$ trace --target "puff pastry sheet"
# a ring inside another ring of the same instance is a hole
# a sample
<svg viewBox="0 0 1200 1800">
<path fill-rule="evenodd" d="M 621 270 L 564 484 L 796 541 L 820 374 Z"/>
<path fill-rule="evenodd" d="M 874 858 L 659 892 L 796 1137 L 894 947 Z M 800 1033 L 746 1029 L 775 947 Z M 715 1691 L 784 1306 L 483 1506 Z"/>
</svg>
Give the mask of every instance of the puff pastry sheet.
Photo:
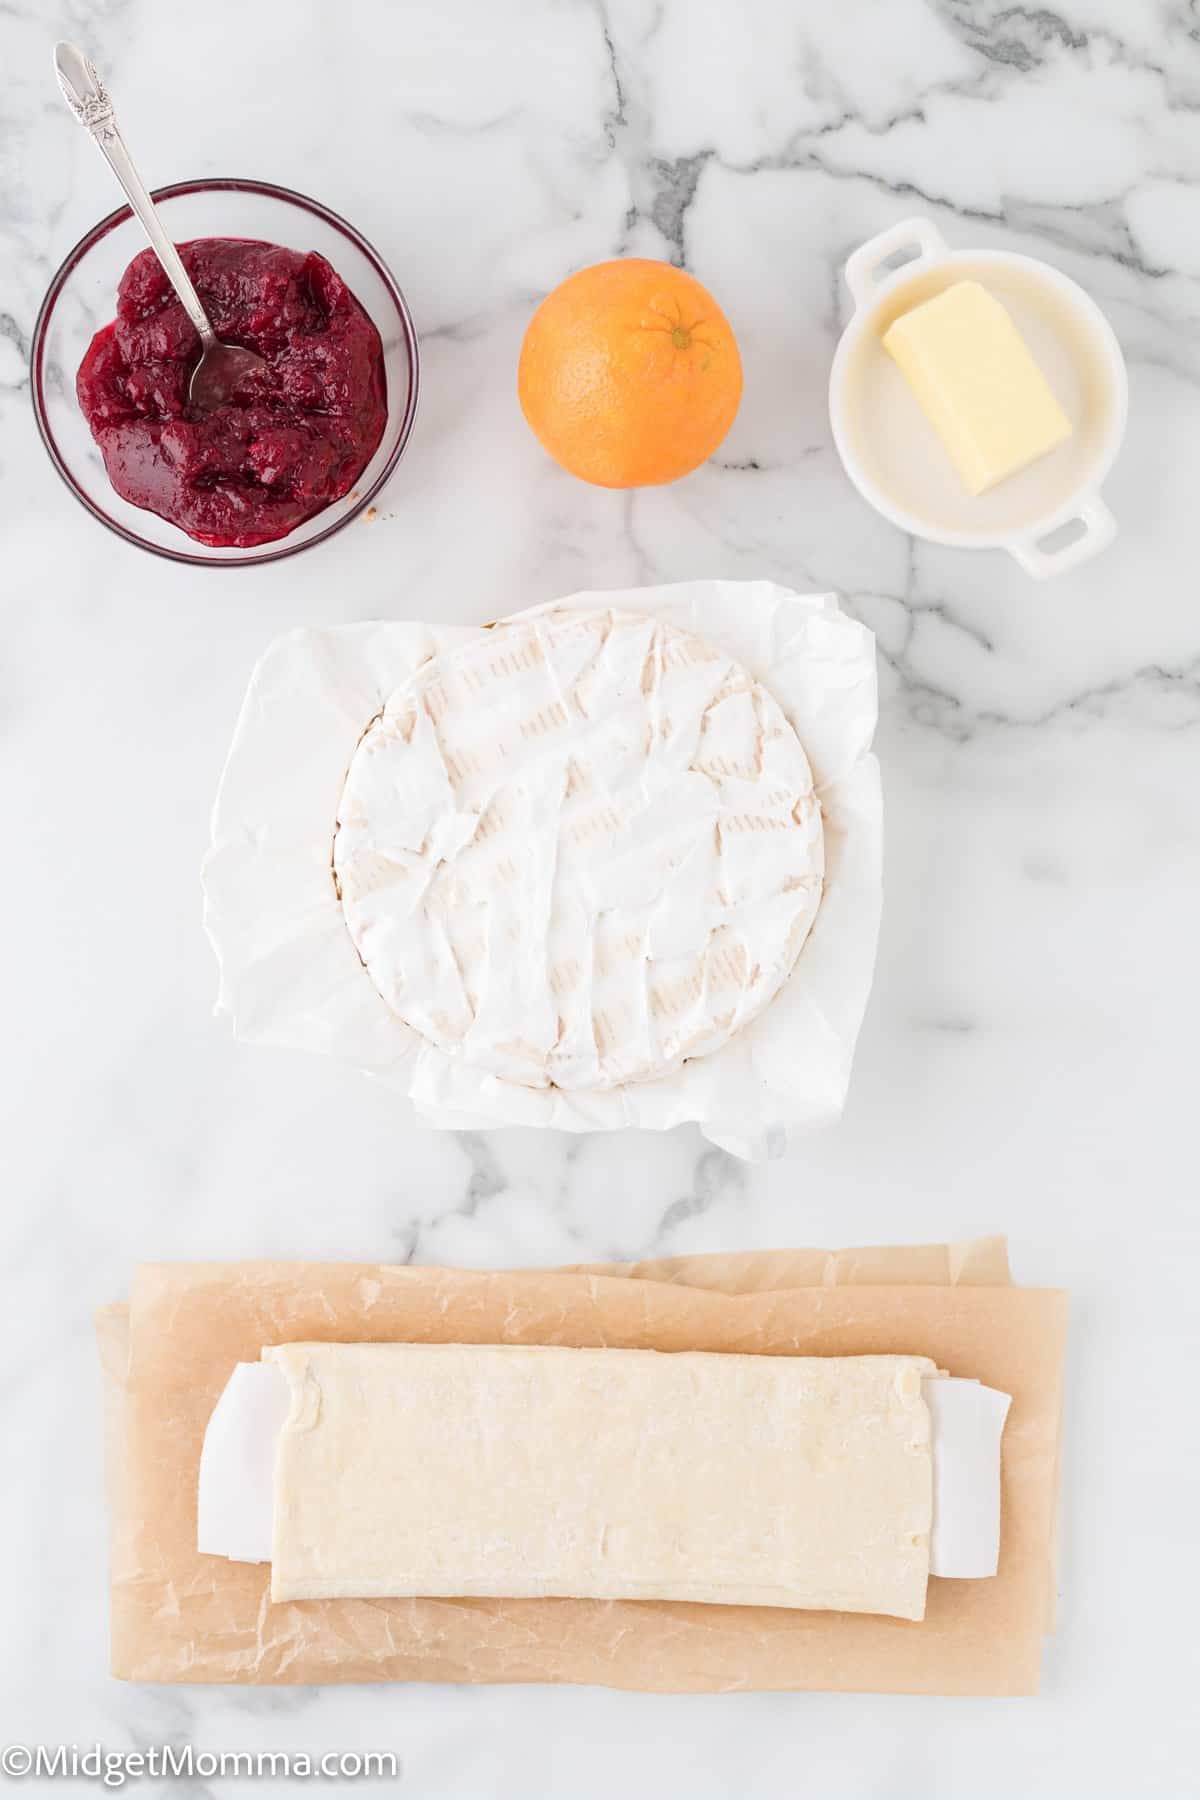
<svg viewBox="0 0 1200 1800">
<path fill-rule="evenodd" d="M 932 1500 L 930 1422 L 920 1383 L 937 1365 L 920 1356 L 797 1357 L 499 1345 L 287 1343 L 263 1353 L 289 1377 L 292 1405 L 276 1451 L 272 1599 L 459 1597 L 654 1599 L 886 1614 L 916 1621 L 925 1613 Z"/>
</svg>

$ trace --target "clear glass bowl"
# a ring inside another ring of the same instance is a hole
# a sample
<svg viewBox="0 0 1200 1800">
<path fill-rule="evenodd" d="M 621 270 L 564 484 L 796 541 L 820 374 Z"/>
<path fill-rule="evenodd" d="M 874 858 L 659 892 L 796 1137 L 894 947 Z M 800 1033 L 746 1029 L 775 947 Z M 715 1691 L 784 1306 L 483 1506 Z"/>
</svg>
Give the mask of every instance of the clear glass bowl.
<svg viewBox="0 0 1200 1800">
<path fill-rule="evenodd" d="M 36 422 L 52 462 L 76 498 L 103 524 L 130 543 L 178 562 L 206 566 L 244 567 L 279 560 L 327 539 L 365 510 L 392 474 L 411 435 L 418 397 L 419 359 L 415 329 L 402 290 L 378 253 L 351 225 L 327 208 L 297 192 L 262 182 L 216 178 L 175 184 L 155 191 L 154 199 L 175 242 L 206 236 L 259 239 L 303 252 L 316 251 L 329 261 L 376 324 L 384 346 L 388 412 L 383 438 L 351 494 L 318 512 L 275 543 L 247 548 L 217 548 L 199 544 L 171 522 L 123 500 L 111 487 L 100 454 L 76 400 L 75 375 L 95 331 L 114 317 L 119 277 L 147 241 L 128 207 L 122 207 L 99 222 L 70 252 L 50 284 L 35 324 L 31 352 L 31 389 Z"/>
</svg>

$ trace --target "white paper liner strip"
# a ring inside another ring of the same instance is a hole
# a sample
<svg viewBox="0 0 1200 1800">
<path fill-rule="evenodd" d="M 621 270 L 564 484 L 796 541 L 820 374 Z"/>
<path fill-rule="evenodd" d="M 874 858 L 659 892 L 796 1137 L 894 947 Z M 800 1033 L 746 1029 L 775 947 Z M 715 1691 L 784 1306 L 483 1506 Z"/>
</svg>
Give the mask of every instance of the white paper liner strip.
<svg viewBox="0 0 1200 1800">
<path fill-rule="evenodd" d="M 283 1371 L 269 1363 L 238 1363 L 211 1416 L 204 1439 L 199 1474 L 197 1547 L 200 1552 L 251 1564 L 269 1562 L 272 1555 L 276 1442 L 288 1413 L 291 1392 Z M 997 1571 L 1000 1541 L 1000 1474 L 1001 1438 L 1011 1398 L 972 1380 L 941 1376 L 921 1384 L 930 1414 L 933 1479 L 933 1512 L 929 1571 L 940 1578 L 977 1579 L 993 1576 Z"/>
<path fill-rule="evenodd" d="M 289 1412 L 290 1394 L 286 1377 L 273 1364 L 238 1362 L 209 1420 L 202 1447 L 198 1488 L 197 1548 L 201 1553 L 226 1556 L 230 1560 L 253 1563 L 270 1561 L 273 1533 L 276 1442 Z"/>
<path fill-rule="evenodd" d="M 933 1477 L 933 1510 L 930 1546 L 930 1574 L 954 1578 L 987 1578 L 997 1573 L 1001 1525 L 1000 1441 L 1012 1399 L 980 1383 L 951 1377 L 923 1382 L 923 1394 L 930 1412 Z"/>
</svg>

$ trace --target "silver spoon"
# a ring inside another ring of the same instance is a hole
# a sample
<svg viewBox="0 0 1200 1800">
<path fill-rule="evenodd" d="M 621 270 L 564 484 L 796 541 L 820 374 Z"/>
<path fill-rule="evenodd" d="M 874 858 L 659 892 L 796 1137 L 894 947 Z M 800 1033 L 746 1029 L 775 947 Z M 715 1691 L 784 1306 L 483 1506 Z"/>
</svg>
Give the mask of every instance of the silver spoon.
<svg viewBox="0 0 1200 1800">
<path fill-rule="evenodd" d="M 251 350 L 218 339 L 175 247 L 163 228 L 151 199 L 138 174 L 119 130 L 109 95 L 91 60 L 74 44 L 59 41 L 55 49 L 55 66 L 59 85 L 77 120 L 84 126 L 112 168 L 201 341 L 201 356 L 190 377 L 188 402 L 195 410 L 207 413 L 222 404 L 246 377 L 265 366 L 264 359 Z"/>
</svg>

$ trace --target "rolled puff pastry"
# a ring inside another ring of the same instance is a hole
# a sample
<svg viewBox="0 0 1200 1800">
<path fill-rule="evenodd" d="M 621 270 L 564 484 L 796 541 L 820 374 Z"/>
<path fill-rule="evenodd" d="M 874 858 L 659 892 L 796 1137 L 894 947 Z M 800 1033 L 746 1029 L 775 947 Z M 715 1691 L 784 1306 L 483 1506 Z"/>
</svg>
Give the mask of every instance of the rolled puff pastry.
<svg viewBox="0 0 1200 1800">
<path fill-rule="evenodd" d="M 263 1353 L 288 1376 L 292 1404 L 276 1450 L 272 1600 L 339 1597 L 577 1597 L 670 1600 L 880 1613 L 919 1621 L 925 1610 L 932 1503 L 930 1422 L 920 1383 L 937 1365 L 919 1356 L 804 1357 L 517 1346 L 311 1343 L 281 1346 Z"/>
</svg>

